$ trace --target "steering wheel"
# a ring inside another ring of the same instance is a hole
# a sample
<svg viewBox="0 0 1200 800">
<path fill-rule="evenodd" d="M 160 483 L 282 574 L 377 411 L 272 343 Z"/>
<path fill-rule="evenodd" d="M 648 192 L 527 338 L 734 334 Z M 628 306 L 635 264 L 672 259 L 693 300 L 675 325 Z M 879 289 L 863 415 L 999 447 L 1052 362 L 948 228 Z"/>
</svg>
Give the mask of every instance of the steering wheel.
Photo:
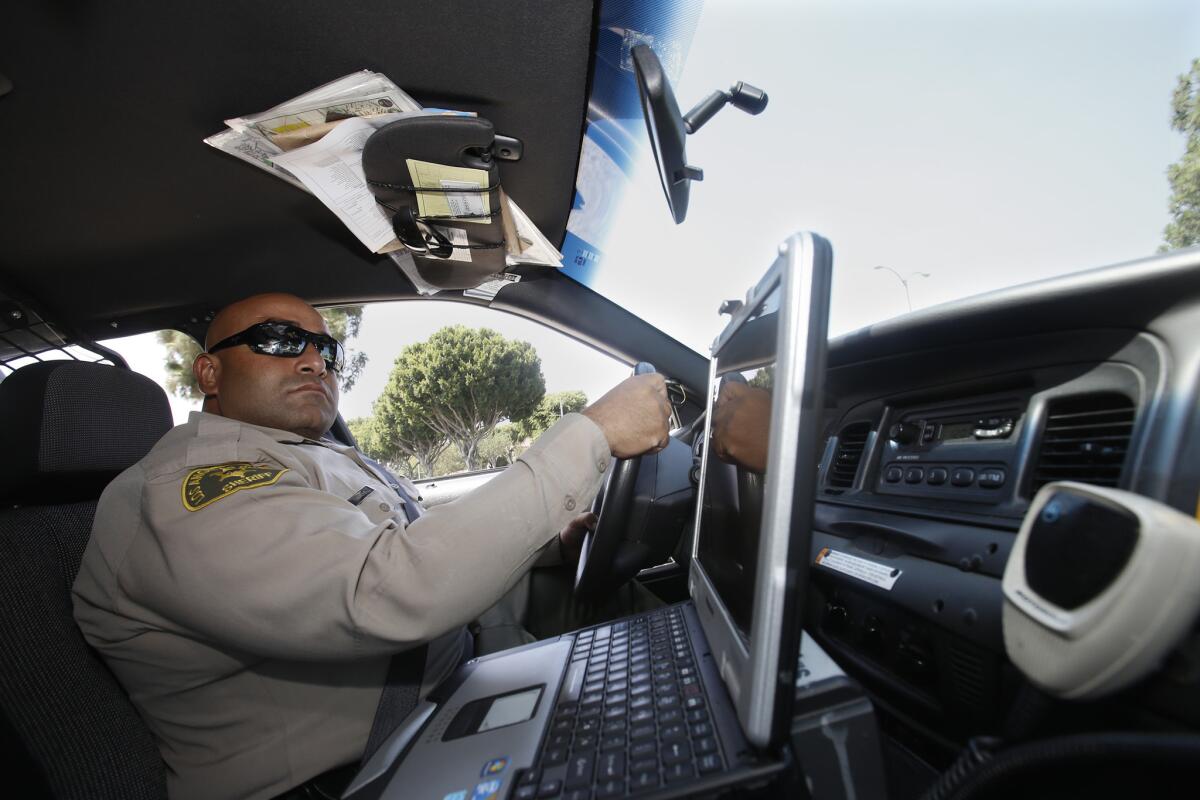
<svg viewBox="0 0 1200 800">
<path fill-rule="evenodd" d="M 618 558 L 623 540 L 632 516 L 639 466 L 643 457 L 616 458 L 608 471 L 604 485 L 592 505 L 592 512 L 599 514 L 595 530 L 585 534 L 577 567 L 574 594 L 579 599 L 593 599 L 614 588 L 633 576 L 641 567 L 640 559 Z M 634 375 L 653 373 L 656 369 L 647 362 L 639 362 L 634 369 Z"/>
</svg>

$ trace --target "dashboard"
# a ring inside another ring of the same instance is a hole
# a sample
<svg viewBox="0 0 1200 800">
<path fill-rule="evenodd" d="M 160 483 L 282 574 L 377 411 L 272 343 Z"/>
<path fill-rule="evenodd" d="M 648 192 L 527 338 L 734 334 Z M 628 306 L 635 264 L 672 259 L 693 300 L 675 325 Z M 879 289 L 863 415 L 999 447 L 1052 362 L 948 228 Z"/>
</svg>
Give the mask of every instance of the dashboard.
<svg viewBox="0 0 1200 800">
<path fill-rule="evenodd" d="M 1025 512 L 1040 487 L 1054 480 L 1070 480 L 1134 491 L 1195 515 L 1200 487 L 1200 425 L 1197 386 L 1200 366 L 1200 251 L 1192 250 L 998 292 L 901 318 L 831 342 L 826 387 L 826 409 L 805 624 L 807 629 L 871 694 L 888 716 L 913 730 L 925 744 L 949 753 L 971 735 L 1016 735 L 1030 706 L 1045 702 L 1007 661 L 1001 623 L 1001 576 Z M 1200 729 L 1196 688 L 1160 675 L 1138 691 L 1112 700 L 1104 715 L 1154 717 L 1161 724 Z"/>
</svg>

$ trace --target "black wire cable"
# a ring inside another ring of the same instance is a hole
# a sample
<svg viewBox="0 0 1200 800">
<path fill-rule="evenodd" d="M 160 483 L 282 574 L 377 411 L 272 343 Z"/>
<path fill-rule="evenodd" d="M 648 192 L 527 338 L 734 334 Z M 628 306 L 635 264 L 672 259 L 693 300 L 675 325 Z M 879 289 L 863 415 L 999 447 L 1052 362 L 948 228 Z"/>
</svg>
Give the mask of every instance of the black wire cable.
<svg viewBox="0 0 1200 800">
<path fill-rule="evenodd" d="M 484 214 L 458 215 L 413 216 L 414 220 L 422 222 L 433 220 L 447 220 L 492 219 L 501 213 L 498 209 Z M 378 204 L 395 214 L 400 213 L 399 209 L 387 202 L 376 198 Z"/>
<path fill-rule="evenodd" d="M 1160 767 L 1168 765 L 1192 768 L 1200 762 L 1200 735 L 1131 733 L 1109 733 L 1083 734 L 1031 742 L 986 756 L 970 770 L 965 764 L 961 770 L 958 762 L 932 787 L 922 800 L 970 800 L 985 791 L 994 789 L 999 781 L 1014 779 L 1049 767 L 1060 773 L 1066 768 L 1093 765 L 1097 767 L 1110 766 L 1115 763 L 1136 761 L 1139 767 Z M 971 758 L 978 759 L 986 750 Z M 949 780 L 953 771 L 955 780 Z"/>
<path fill-rule="evenodd" d="M 453 244 L 445 236 L 434 230 L 419 232 L 422 236 L 425 244 L 430 252 L 422 255 L 437 258 L 448 258 L 436 251 L 442 251 L 450 249 L 477 250 L 499 249 L 506 247 L 507 243 L 504 239 L 496 243 Z M 419 217 L 414 214 L 411 219 L 415 222 L 426 222 L 436 220 L 492 219 L 499 211 L 496 211 L 486 215 L 440 216 L 429 216 Z M 401 233 L 395 218 L 403 211 L 376 197 L 377 203 L 393 213 L 393 228 L 399 240 L 412 251 L 413 248 Z M 405 206 L 405 210 L 412 212 L 410 208 Z M 435 244 L 430 244 L 431 238 Z"/>
<path fill-rule="evenodd" d="M 921 800 L 944 800 L 979 767 L 991 759 L 994 751 L 999 745 L 1000 741 L 991 737 L 976 737 L 969 740 L 967 747 L 949 769 L 944 772 L 930 789 L 922 796 Z"/>
<path fill-rule="evenodd" d="M 411 185 L 389 183 L 367 179 L 367 185 L 399 191 L 406 191 L 418 193 L 472 193 L 483 194 L 498 190 L 501 186 L 500 182 L 487 187 L 471 187 L 457 188 L 435 187 L 419 187 Z"/>
</svg>

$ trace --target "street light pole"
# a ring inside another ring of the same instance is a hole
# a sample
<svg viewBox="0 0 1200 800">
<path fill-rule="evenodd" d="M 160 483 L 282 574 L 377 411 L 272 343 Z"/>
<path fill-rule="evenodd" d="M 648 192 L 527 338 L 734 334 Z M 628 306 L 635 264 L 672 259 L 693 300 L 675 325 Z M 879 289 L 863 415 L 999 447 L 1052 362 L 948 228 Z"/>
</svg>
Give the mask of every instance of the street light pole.
<svg viewBox="0 0 1200 800">
<path fill-rule="evenodd" d="M 909 313 L 912 311 L 911 296 L 910 296 L 908 280 L 914 277 L 920 277 L 927 278 L 931 277 L 931 273 L 921 272 L 914 272 L 909 274 L 907 279 L 895 270 L 886 266 L 881 265 L 874 267 L 874 270 L 885 270 L 896 276 L 904 288 Z"/>
</svg>

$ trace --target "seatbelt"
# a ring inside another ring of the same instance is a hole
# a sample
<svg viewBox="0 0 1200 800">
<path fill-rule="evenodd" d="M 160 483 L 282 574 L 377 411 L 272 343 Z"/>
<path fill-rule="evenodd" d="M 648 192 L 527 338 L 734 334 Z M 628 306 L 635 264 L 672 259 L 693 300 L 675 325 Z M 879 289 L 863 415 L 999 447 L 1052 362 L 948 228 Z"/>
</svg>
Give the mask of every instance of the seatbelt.
<svg viewBox="0 0 1200 800">
<path fill-rule="evenodd" d="M 373 720 L 361 764 L 365 764 L 378 748 L 416 707 L 427 655 L 428 645 L 421 646 L 395 654 L 391 659 L 382 693 Z"/>
<path fill-rule="evenodd" d="M 376 472 L 378 476 L 396 493 L 404 504 L 406 515 L 410 524 L 424 513 L 417 499 L 411 496 L 403 487 L 398 478 L 380 463 L 359 451 L 358 456 Z"/>
<path fill-rule="evenodd" d="M 422 645 L 396 654 L 391 658 L 384 686 L 373 720 L 361 764 L 365 764 L 378 748 L 416 707 L 427 657 L 428 645 Z M 413 522 L 424 513 L 416 498 L 410 496 L 396 477 L 381 464 L 359 452 L 360 456 L 396 493 L 402 501 L 409 523 Z"/>
</svg>

